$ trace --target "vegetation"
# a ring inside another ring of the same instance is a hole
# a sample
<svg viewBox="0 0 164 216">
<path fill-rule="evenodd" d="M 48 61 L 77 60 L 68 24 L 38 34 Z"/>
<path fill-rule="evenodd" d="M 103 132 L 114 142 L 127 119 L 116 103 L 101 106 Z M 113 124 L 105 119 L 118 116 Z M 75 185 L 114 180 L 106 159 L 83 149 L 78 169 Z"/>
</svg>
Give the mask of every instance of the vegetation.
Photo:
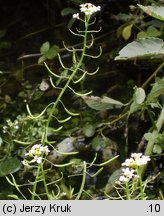
<svg viewBox="0 0 164 216">
<path fill-rule="evenodd" d="M 135 199 L 139 200 L 150 199 L 164 199 L 164 170 L 163 166 L 164 136 L 163 132 L 164 116 L 164 80 L 163 76 L 164 58 L 164 8 L 163 1 L 146 0 L 141 3 L 137 0 L 132 3 L 127 0 L 122 5 L 121 1 L 102 1 L 98 0 L 90 3 L 82 0 L 74 0 L 64 1 L 57 0 L 53 1 L 42 2 L 38 11 L 38 2 L 23 1 L 23 5 L 15 6 L 18 11 L 13 22 L 8 20 L 7 11 L 13 10 L 12 5 L 4 2 L 2 8 L 6 13 L 0 33 L 0 82 L 1 86 L 0 95 L 0 125 L 1 129 L 0 140 L 0 177 L 2 183 L 0 187 L 0 199 L 78 199 Z M 26 8 L 34 6 L 30 12 Z M 21 21 L 23 25 L 16 29 Z M 27 10 L 23 18 L 23 10 Z M 35 18 L 36 9 L 38 12 Z M 42 17 L 39 21 L 38 16 Z"/>
</svg>

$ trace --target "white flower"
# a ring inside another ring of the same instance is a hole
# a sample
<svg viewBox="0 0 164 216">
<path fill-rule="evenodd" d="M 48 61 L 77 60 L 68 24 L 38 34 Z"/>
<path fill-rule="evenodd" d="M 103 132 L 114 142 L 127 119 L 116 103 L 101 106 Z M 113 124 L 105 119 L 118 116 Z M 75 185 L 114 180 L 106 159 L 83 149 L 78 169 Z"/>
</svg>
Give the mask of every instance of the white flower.
<svg viewBox="0 0 164 216">
<path fill-rule="evenodd" d="M 134 169 L 124 168 L 121 170 L 123 171 L 122 176 L 120 176 L 118 183 L 120 184 L 124 182 L 125 183 L 126 182 L 128 182 L 133 178 L 139 177 L 133 173 L 135 173 L 135 170 Z"/>
<path fill-rule="evenodd" d="M 129 179 L 133 178 L 134 176 L 135 169 L 134 171 L 134 169 L 124 168 L 126 169 L 122 169 L 123 173 L 123 175 Z"/>
<path fill-rule="evenodd" d="M 137 178 L 138 176 L 134 174 L 135 172 L 135 170 L 134 169 L 124 168 L 121 170 L 123 171 L 122 176 L 120 176 L 118 183 L 121 184 L 123 182 L 128 182 L 133 178 Z"/>
<path fill-rule="evenodd" d="M 122 166 L 126 166 L 129 167 L 133 162 L 134 164 L 134 162 L 133 158 L 129 158 L 131 159 L 126 159 L 124 163 L 122 163 Z"/>
<path fill-rule="evenodd" d="M 19 126 L 17 125 L 14 126 L 15 129 L 19 129 Z"/>
<path fill-rule="evenodd" d="M 47 154 L 51 151 L 48 149 L 48 146 L 41 146 L 41 144 L 37 144 L 33 146 L 32 147 L 29 151 L 29 152 L 24 155 L 27 156 L 34 158 L 30 161 L 29 162 L 30 164 L 30 162 L 34 163 L 34 162 L 38 163 L 38 164 L 42 162 L 43 157 L 44 153 L 45 155 L 49 155 Z M 28 161 L 27 163 L 27 161 L 24 161 L 23 164 L 27 166 Z"/>
<path fill-rule="evenodd" d="M 45 147 L 41 146 L 40 149 L 40 151 L 46 154 L 47 156 L 50 151 L 48 148 L 48 146 L 43 146 Z"/>
<path fill-rule="evenodd" d="M 124 176 L 120 176 L 119 181 L 120 182 L 128 182 L 130 180 L 128 178 Z"/>
<path fill-rule="evenodd" d="M 144 155 L 141 153 L 132 153 L 131 156 L 133 158 L 138 159 L 142 157 Z"/>
<path fill-rule="evenodd" d="M 148 161 L 150 161 L 150 157 L 148 156 L 143 155 L 142 153 L 133 153 L 132 152 L 131 157 L 133 157 L 137 166 L 141 166 L 147 164 Z"/>
<path fill-rule="evenodd" d="M 73 14 L 73 18 L 75 19 L 79 19 L 79 13 L 75 13 L 77 14 Z"/>
<path fill-rule="evenodd" d="M 7 131 L 7 126 L 3 126 L 3 133 L 6 133 Z"/>
<path fill-rule="evenodd" d="M 85 13 L 85 15 L 91 15 L 96 12 L 101 10 L 101 7 L 100 6 L 96 6 L 90 3 L 85 3 L 87 4 L 81 4 L 80 7 L 80 11 Z"/>
<path fill-rule="evenodd" d="M 37 162 L 38 164 L 41 163 L 43 158 L 41 157 L 36 156 L 30 161 L 33 162 Z"/>
<path fill-rule="evenodd" d="M 47 155 L 50 151 L 48 148 L 48 146 L 42 146 L 39 144 L 34 145 L 31 149 L 30 149 L 28 153 L 24 154 L 27 156 L 29 155 L 30 157 L 34 157 L 35 155 L 39 156 L 43 154 L 41 153 L 45 153 Z"/>
<path fill-rule="evenodd" d="M 18 125 L 19 121 L 18 123 L 18 120 L 15 120 L 14 123 L 16 125 Z"/>
<path fill-rule="evenodd" d="M 143 155 L 142 153 L 132 153 L 131 156 L 131 158 L 126 159 L 124 163 L 122 163 L 122 166 L 132 167 L 141 166 L 147 164 L 148 161 L 150 161 L 150 157 L 148 156 Z"/>
<path fill-rule="evenodd" d="M 148 161 L 150 161 L 150 157 L 148 156 L 141 156 L 143 157 L 137 160 L 136 161 L 137 166 L 141 166 L 147 164 Z"/>
<path fill-rule="evenodd" d="M 33 146 L 32 147 L 33 150 L 37 149 L 41 147 L 41 144 L 36 144 Z"/>
<path fill-rule="evenodd" d="M 29 152 L 24 155 L 28 156 L 28 154 L 31 158 L 32 157 L 36 155 L 41 155 L 42 152 L 40 151 L 41 145 L 39 144 L 37 144 L 33 146 L 32 147 L 29 151 Z"/>
</svg>

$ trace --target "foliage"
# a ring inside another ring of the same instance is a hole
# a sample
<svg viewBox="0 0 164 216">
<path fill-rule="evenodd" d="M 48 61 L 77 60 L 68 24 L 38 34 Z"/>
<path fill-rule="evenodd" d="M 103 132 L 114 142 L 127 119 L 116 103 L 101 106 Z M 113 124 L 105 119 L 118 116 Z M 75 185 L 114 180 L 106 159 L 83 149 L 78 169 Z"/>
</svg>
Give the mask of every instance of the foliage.
<svg viewBox="0 0 164 216">
<path fill-rule="evenodd" d="M 156 55 L 162 58 L 164 54 L 164 44 L 163 40 L 156 38 L 152 38 L 152 37 L 150 38 L 146 38 L 138 39 L 138 40 L 133 42 L 129 44 L 125 47 L 119 52 L 119 56 L 116 57 L 115 60 L 128 59 L 140 58 L 151 57 Z M 135 49 L 135 53 L 134 51 Z"/>
<path fill-rule="evenodd" d="M 163 95 L 164 90 L 162 86 L 162 92 L 156 95 L 157 97 L 152 98 L 153 87 L 147 98 L 150 100 L 146 101 L 145 100 L 145 91 L 141 88 L 137 88 L 137 89 L 134 96 L 133 101 L 130 107 L 130 114 L 139 110 L 139 109 L 143 110 L 147 109 L 153 124 L 154 128 L 152 132 L 153 133 L 146 133 L 144 136 L 145 138 L 148 142 L 146 147 L 145 154 L 150 156 L 154 153 L 152 152 L 159 154 L 162 152 L 162 148 L 158 145 L 155 144 L 156 140 L 159 135 L 159 131 L 162 129 L 164 121 L 164 113 L 163 102 L 161 102 L 161 103 L 157 100 L 159 96 Z M 120 56 L 116 57 L 116 60 L 128 58 L 134 58 L 140 57 L 155 56 L 155 57 L 161 53 L 163 57 L 163 51 L 164 45 L 163 40 L 155 38 L 146 38 L 141 39 L 137 42 L 133 42 L 129 44 L 119 52 Z M 164 7 L 155 7 L 138 5 L 140 8 L 150 15 L 158 19 L 163 20 L 162 13 L 163 15 L 162 11 L 164 11 Z M 150 106 L 153 111 L 154 106 L 151 106 L 155 99 L 159 105 L 157 106 L 160 110 L 160 115 L 157 120 L 155 126 L 154 124 L 154 120 L 150 114 L 151 110 L 146 106 Z M 141 174 L 145 173 L 144 172 L 146 167 L 146 165 L 142 168 Z M 157 74 L 158 70 L 152 74 L 151 78 Z M 131 51 L 133 50 L 137 51 L 134 55 Z M 164 63 L 163 62 L 160 67 L 161 69 L 164 65 Z M 157 82 L 156 84 L 155 82 L 154 86 L 158 86 Z M 145 87 L 147 83 L 147 82 L 142 86 Z M 157 50 L 153 49 L 158 46 Z M 161 46 L 159 46 L 159 45 L 159 40 L 161 44 Z M 145 101 L 144 105 L 143 103 Z M 150 98 L 152 99 L 151 101 Z"/>
<path fill-rule="evenodd" d="M 149 15 L 157 19 L 164 21 L 164 7 L 162 6 L 145 6 L 138 4 L 139 7 L 145 12 Z"/>
<path fill-rule="evenodd" d="M 59 47 L 56 45 L 54 45 L 50 47 L 50 43 L 48 41 L 44 43 L 43 44 L 40 49 L 40 51 L 42 55 L 39 59 L 38 62 L 38 63 L 42 63 L 47 59 L 51 60 L 52 59 L 57 56 L 59 51 Z"/>
</svg>

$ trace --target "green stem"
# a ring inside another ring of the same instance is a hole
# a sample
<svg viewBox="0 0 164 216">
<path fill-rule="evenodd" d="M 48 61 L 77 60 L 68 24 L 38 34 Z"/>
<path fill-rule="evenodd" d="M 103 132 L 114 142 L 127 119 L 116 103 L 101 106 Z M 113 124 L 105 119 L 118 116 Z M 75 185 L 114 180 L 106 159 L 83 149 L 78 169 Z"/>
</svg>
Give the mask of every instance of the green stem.
<svg viewBox="0 0 164 216">
<path fill-rule="evenodd" d="M 154 129 L 152 133 L 155 135 L 157 131 L 158 133 L 162 127 L 164 123 L 164 108 L 162 109 L 156 124 L 156 129 Z M 151 156 L 153 151 L 154 144 L 154 140 L 150 140 L 147 145 L 145 152 L 145 155 L 147 155 Z"/>
<path fill-rule="evenodd" d="M 131 200 L 131 198 L 129 186 L 129 182 L 126 182 L 126 198 L 127 200 Z"/>
<path fill-rule="evenodd" d="M 51 120 L 55 109 L 60 101 L 62 97 L 69 85 L 76 73 L 81 66 L 82 65 L 86 50 L 87 46 L 87 40 L 88 28 L 89 24 L 90 16 L 89 17 L 85 17 L 85 31 L 84 36 L 83 47 L 80 59 L 73 72 L 70 76 L 65 85 L 62 89 L 52 108 L 48 117 L 47 124 L 46 122 L 45 130 L 42 137 L 42 146 L 46 146 L 45 145 L 47 138 L 47 131 Z M 49 198 L 49 193 L 45 178 L 45 172 L 44 174 L 43 164 L 40 166 L 42 167 L 38 166 L 37 175 L 35 179 L 35 182 L 33 188 L 33 194 L 32 198 L 34 199 L 36 191 L 37 183 L 37 181 L 39 177 L 40 169 L 41 169 L 42 174 L 43 178 L 43 181 L 46 193 L 48 198 Z M 79 198 L 81 194 L 79 192 Z"/>
<path fill-rule="evenodd" d="M 34 184 L 33 189 L 32 196 L 32 200 L 34 200 L 36 195 L 36 193 L 37 183 L 40 177 L 40 172 L 41 172 L 43 184 L 44 184 L 45 191 L 48 199 L 50 199 L 49 192 L 46 181 L 45 176 L 44 168 L 43 167 L 43 163 L 42 163 L 38 165 L 37 173 Z"/>
<path fill-rule="evenodd" d="M 120 115 L 115 119 L 110 122 L 105 123 L 101 124 L 104 126 L 96 131 L 96 132 L 101 133 L 102 133 L 103 130 L 112 125 L 116 123 L 120 120 L 124 118 L 128 115 L 129 112 L 125 112 L 127 113 L 124 113 Z"/>
<path fill-rule="evenodd" d="M 139 176 L 139 180 L 140 190 L 141 200 L 145 200 L 145 195 L 143 187 L 142 177 L 140 168 L 138 167 L 136 171 L 137 171 L 137 175 Z"/>
<path fill-rule="evenodd" d="M 62 97 L 69 85 L 76 73 L 81 66 L 83 62 L 84 57 L 86 49 L 87 41 L 87 35 L 88 31 L 89 19 L 86 19 L 85 26 L 85 30 L 83 46 L 83 52 L 82 50 L 81 56 L 79 62 L 76 66 L 73 72 L 70 76 L 64 87 L 63 86 L 62 90 L 59 95 L 54 105 L 53 106 L 49 115 L 45 129 L 45 133 L 43 135 L 43 140 L 42 138 L 43 144 L 42 142 L 43 147 L 45 145 L 45 141 L 47 137 L 47 130 L 48 128 L 53 115 L 54 111 Z"/>
<path fill-rule="evenodd" d="M 157 132 L 159 132 L 161 129 L 164 123 L 164 108 L 162 109 L 156 124 L 156 129 L 153 130 L 152 135 L 153 137 L 153 135 L 155 136 Z M 151 156 L 153 152 L 154 142 L 154 140 L 149 140 L 145 151 L 145 155 Z M 141 175 L 142 177 L 144 173 L 147 166 L 148 165 L 144 165 L 141 170 Z"/>
<path fill-rule="evenodd" d="M 50 199 L 50 196 L 48 188 L 45 177 L 45 172 L 43 167 L 43 163 L 41 163 L 40 166 L 41 166 L 41 170 L 42 178 L 45 190 L 48 200 Z"/>
<path fill-rule="evenodd" d="M 68 188 L 63 181 L 62 181 L 60 185 L 61 190 L 65 193 L 68 200 L 71 200 L 72 198 L 71 190 L 69 189 Z"/>
<path fill-rule="evenodd" d="M 146 109 L 148 113 L 149 117 L 154 129 L 156 129 L 156 127 L 153 116 L 150 110 L 149 111 L 149 107 L 146 108 L 148 109 Z"/>
<path fill-rule="evenodd" d="M 81 185 L 80 190 L 76 198 L 76 200 L 79 200 L 81 196 L 85 185 L 86 175 L 86 162 L 84 161 L 83 175 L 82 181 Z"/>
<path fill-rule="evenodd" d="M 32 196 L 32 200 L 35 200 L 36 193 L 37 183 L 39 178 L 40 170 L 41 167 L 39 166 L 38 165 L 37 174 L 35 178 L 35 181 L 33 187 Z"/>
<path fill-rule="evenodd" d="M 143 189 L 142 176 L 140 176 L 139 179 L 140 184 L 140 188 L 141 200 L 144 200 L 145 196 L 144 190 Z"/>
</svg>

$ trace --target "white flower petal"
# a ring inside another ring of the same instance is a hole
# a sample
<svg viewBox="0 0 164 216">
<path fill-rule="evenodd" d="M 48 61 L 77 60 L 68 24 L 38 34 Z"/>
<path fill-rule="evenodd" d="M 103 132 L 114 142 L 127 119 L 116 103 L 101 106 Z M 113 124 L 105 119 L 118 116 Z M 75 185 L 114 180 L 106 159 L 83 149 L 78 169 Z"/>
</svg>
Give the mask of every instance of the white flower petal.
<svg viewBox="0 0 164 216">
<path fill-rule="evenodd" d="M 79 19 L 79 13 L 75 13 L 77 14 L 73 14 L 73 18 L 75 19 Z"/>
<path fill-rule="evenodd" d="M 129 179 L 128 178 L 124 176 L 120 176 L 119 181 L 122 182 L 127 182 Z"/>
<path fill-rule="evenodd" d="M 41 157 L 39 157 L 36 162 L 39 164 L 41 163 L 43 158 Z"/>
<path fill-rule="evenodd" d="M 132 153 L 131 156 L 131 158 L 126 159 L 124 163 L 122 163 L 122 166 L 132 167 L 145 165 L 146 164 L 147 164 L 149 160 L 150 162 L 150 157 L 148 156 L 146 156 L 141 153 Z"/>
<path fill-rule="evenodd" d="M 91 15 L 96 12 L 101 10 L 101 7 L 100 6 L 96 6 L 90 3 L 85 3 L 87 4 L 81 4 L 80 7 L 80 11 L 85 13 L 85 15 Z"/>
</svg>

